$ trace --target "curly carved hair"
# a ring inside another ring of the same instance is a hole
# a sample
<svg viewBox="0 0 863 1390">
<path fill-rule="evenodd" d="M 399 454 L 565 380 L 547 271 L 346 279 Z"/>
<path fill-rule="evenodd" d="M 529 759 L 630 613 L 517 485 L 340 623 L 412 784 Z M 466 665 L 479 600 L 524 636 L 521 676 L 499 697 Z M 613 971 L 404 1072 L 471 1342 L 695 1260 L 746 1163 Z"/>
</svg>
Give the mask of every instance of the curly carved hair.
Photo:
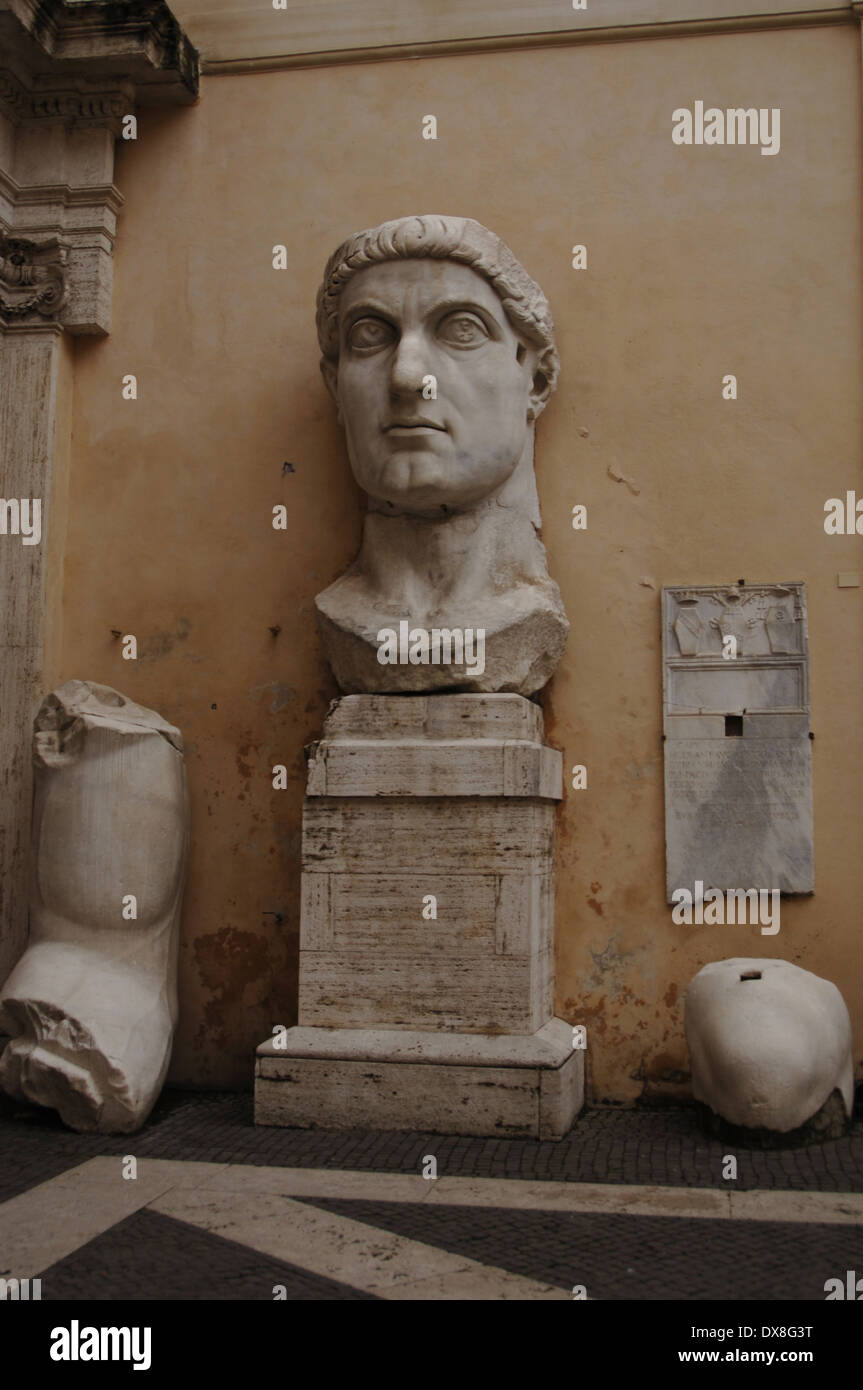
<svg viewBox="0 0 863 1390">
<path fill-rule="evenodd" d="M 348 281 L 366 267 L 386 261 L 424 257 L 460 261 L 485 277 L 498 295 L 512 328 L 541 351 L 536 370 L 547 380 L 550 395 L 556 387 L 559 369 L 552 317 L 543 292 L 525 270 L 503 241 L 474 219 L 425 214 L 396 219 L 355 234 L 345 240 L 329 258 L 317 296 L 317 331 L 323 358 L 335 364 L 339 356 L 338 313 L 341 292 Z"/>
</svg>

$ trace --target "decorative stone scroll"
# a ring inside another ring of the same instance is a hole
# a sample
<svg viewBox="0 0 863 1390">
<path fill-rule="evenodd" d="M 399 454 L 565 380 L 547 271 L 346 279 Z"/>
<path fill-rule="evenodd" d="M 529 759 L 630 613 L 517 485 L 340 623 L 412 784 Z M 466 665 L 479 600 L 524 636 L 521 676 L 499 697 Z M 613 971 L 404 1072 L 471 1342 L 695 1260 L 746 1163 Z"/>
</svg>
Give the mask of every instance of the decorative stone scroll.
<svg viewBox="0 0 863 1390">
<path fill-rule="evenodd" d="M 67 252 L 55 236 L 38 244 L 26 238 L 6 237 L 0 230 L 0 317 L 5 321 L 22 320 L 32 314 L 48 319 L 56 317 L 66 300 L 67 284 L 65 265 Z"/>
<path fill-rule="evenodd" d="M 803 583 L 676 587 L 663 589 L 663 664 L 667 891 L 669 903 L 676 889 L 698 890 L 777 890 L 782 893 L 812 893 L 814 885 L 808 656 L 805 591 Z"/>
</svg>

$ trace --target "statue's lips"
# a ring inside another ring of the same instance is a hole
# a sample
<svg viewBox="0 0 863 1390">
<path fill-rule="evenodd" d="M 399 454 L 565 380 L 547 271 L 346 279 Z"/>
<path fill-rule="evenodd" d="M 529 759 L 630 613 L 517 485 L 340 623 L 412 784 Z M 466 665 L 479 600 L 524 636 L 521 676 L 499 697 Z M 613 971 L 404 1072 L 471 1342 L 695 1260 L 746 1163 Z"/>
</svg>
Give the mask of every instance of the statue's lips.
<svg viewBox="0 0 863 1390">
<path fill-rule="evenodd" d="M 447 432 L 444 426 L 427 420 L 409 421 L 398 420 L 385 427 L 383 432 L 400 436 L 407 435 L 426 434 L 430 432 Z"/>
</svg>

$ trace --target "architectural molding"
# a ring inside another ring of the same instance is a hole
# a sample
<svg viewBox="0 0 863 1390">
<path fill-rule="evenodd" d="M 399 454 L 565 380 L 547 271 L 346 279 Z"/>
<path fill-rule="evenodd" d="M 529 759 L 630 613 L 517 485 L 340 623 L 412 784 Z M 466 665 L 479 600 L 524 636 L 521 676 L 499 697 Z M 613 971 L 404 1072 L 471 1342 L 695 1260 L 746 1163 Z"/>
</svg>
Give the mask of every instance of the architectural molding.
<svg viewBox="0 0 863 1390">
<path fill-rule="evenodd" d="M 138 104 L 157 102 L 188 103 L 197 99 L 199 78 L 199 55 L 164 0 L 45 0 L 0 0 L 0 38 L 8 32 L 15 50 L 35 75 L 65 70 L 72 77 L 96 69 L 102 77 L 121 76 L 134 84 Z"/>
<path fill-rule="evenodd" d="M 123 122 L 139 105 L 154 101 L 188 103 L 196 97 L 198 81 L 198 55 L 162 0 L 0 0 L 0 126 L 6 125 L 6 160 L 0 160 L 0 230 L 8 238 L 43 246 L 53 238 L 64 251 L 67 282 L 62 299 L 50 296 L 45 286 L 33 303 L 33 313 L 53 311 L 59 323 L 72 333 L 101 334 L 109 332 L 112 283 L 112 255 L 121 196 L 113 185 L 114 141 L 122 134 Z M 20 299 L 7 305 L 0 323 L 21 322 Z"/>
<path fill-rule="evenodd" d="M 124 201 L 118 189 L 112 184 L 95 184 L 77 187 L 62 183 L 51 183 L 22 185 L 0 168 L 0 199 L 5 197 L 14 203 L 36 206 L 49 204 L 76 208 L 98 204 L 110 207 L 115 214 L 120 210 Z"/>
<path fill-rule="evenodd" d="M 131 84 L 114 83 L 109 89 L 100 83 L 96 88 L 81 78 L 74 86 L 63 80 L 63 87 L 51 86 L 51 79 L 42 78 L 37 85 L 27 85 L 8 69 L 0 69 L 0 110 L 15 124 L 33 120 L 52 120 L 66 122 L 94 122 L 108 124 L 115 135 L 119 135 L 123 116 L 132 110 L 135 103 L 135 92 Z"/>
<path fill-rule="evenodd" d="M 362 63 L 540 49 L 602 43 L 846 25 L 863 16 L 863 3 L 844 4 L 774 12 L 671 20 L 636 21 L 533 32 L 478 35 L 463 38 L 327 48 L 323 46 L 295 52 L 248 57 L 203 59 L 202 72 L 210 76 Z M 315 39 L 324 42 L 327 35 L 322 31 Z"/>
<path fill-rule="evenodd" d="M 104 334 L 109 331 L 113 270 L 113 253 L 118 213 L 124 201 L 113 183 L 75 184 L 60 182 L 24 186 L 0 168 L 0 259 L 4 244 L 36 248 L 41 257 L 33 264 L 41 271 L 45 267 L 40 254 L 49 246 L 61 249 L 65 286 L 62 298 L 40 295 L 41 315 L 52 312 L 58 323 L 72 334 Z M 21 310 L 0 313 L 0 323 L 20 322 Z M 0 268 L 0 285 L 8 294 L 9 282 Z"/>
</svg>

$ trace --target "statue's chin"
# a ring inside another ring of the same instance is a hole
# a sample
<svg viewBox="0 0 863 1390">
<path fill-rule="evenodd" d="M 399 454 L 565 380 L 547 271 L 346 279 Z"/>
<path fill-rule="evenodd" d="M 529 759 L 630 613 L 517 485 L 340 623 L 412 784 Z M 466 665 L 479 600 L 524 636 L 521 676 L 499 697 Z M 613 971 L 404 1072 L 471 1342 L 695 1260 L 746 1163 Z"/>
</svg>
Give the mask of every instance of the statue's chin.
<svg viewBox="0 0 863 1390">
<path fill-rule="evenodd" d="M 442 517 L 476 510 L 500 494 L 508 480 L 508 476 L 471 487 L 458 487 L 448 478 L 439 482 L 431 481 L 402 488 L 394 488 L 386 493 L 377 489 L 375 494 L 369 494 L 369 510 L 385 515 L 400 515 L 422 517 Z"/>
<path fill-rule="evenodd" d="M 402 500 L 369 498 L 369 511 L 385 516 L 413 517 L 418 519 L 427 520 L 443 519 L 456 514 L 473 510 L 483 499 L 472 500 L 468 502 L 453 500 L 448 493 L 438 493 L 432 499 L 418 498 L 413 495 Z"/>
<path fill-rule="evenodd" d="M 473 509 L 503 488 L 515 470 L 516 462 L 490 467 L 487 461 L 464 462 L 461 467 L 454 466 L 453 461 L 429 455 L 392 458 L 374 477 L 363 477 L 361 471 L 356 472 L 357 480 L 368 496 L 370 509 L 385 514 L 425 516 L 439 516 Z"/>
</svg>

